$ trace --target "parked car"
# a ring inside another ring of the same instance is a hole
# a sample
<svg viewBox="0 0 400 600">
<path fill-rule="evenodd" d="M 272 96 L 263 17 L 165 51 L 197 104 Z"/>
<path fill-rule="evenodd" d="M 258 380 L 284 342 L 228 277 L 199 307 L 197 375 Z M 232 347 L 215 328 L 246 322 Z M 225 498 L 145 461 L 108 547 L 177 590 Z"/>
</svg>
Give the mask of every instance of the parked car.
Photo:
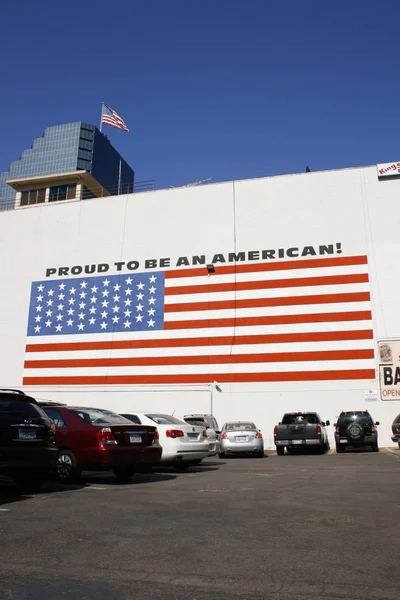
<svg viewBox="0 0 400 600">
<path fill-rule="evenodd" d="M 57 454 L 55 443 L 55 436 L 56 426 L 39 406 L 35 399 L 18 390 L 2 389 L 0 393 L 0 474 L 13 478 L 19 487 L 20 491 L 28 493 L 38 491 L 56 462 Z"/>
<path fill-rule="evenodd" d="M 209 456 L 215 456 L 219 451 L 219 438 L 220 432 L 217 421 L 213 415 L 205 414 L 192 414 L 190 415 L 185 415 L 183 418 L 186 423 L 193 425 L 201 426 L 206 428 L 206 431 L 209 442 Z"/>
<path fill-rule="evenodd" d="M 134 423 L 141 424 L 149 424 L 156 425 L 159 432 L 160 442 L 163 448 L 163 452 L 161 460 L 161 464 L 170 464 L 178 470 L 185 470 L 191 466 L 200 464 L 203 459 L 206 458 L 209 452 L 209 443 L 205 427 L 190 425 L 184 421 L 171 415 L 157 413 L 125 412 L 122 415 Z"/>
<path fill-rule="evenodd" d="M 124 479 L 132 477 L 142 464 L 152 465 L 159 462 L 162 452 L 155 424 L 137 426 L 127 419 L 111 411 L 96 408 L 68 406 L 52 402 L 41 402 L 41 407 L 57 426 L 56 437 L 56 444 L 58 448 L 58 454 L 55 472 L 59 481 L 68 482 L 78 480 L 82 471 L 93 470 L 99 471 L 112 470 L 117 478 Z"/>
<path fill-rule="evenodd" d="M 316 447 L 323 453 L 329 450 L 329 442 L 326 427 L 330 425 L 330 421 L 323 422 L 318 414 L 314 412 L 293 412 L 289 413 L 285 413 L 282 419 L 274 429 L 274 439 L 277 455 L 283 455 L 286 447 L 288 452 L 292 452 L 295 448 L 304 447 Z"/>
<path fill-rule="evenodd" d="M 347 447 L 359 448 L 361 447 L 370 446 L 374 452 L 379 452 L 378 441 L 378 435 L 376 427 L 380 422 L 375 423 L 367 410 L 361 411 L 343 411 L 339 416 L 337 423 L 335 423 L 335 437 L 336 451 L 340 453 L 344 452 Z"/>
<path fill-rule="evenodd" d="M 221 431 L 219 457 L 223 458 L 230 455 L 237 454 L 250 454 L 259 457 L 264 457 L 264 444 L 262 434 L 253 422 L 245 421 L 236 421 L 234 422 L 228 422 L 224 424 Z"/>
<path fill-rule="evenodd" d="M 392 424 L 392 432 L 393 434 L 391 438 L 394 442 L 398 443 L 399 449 L 400 447 L 400 413 L 394 420 Z"/>
</svg>

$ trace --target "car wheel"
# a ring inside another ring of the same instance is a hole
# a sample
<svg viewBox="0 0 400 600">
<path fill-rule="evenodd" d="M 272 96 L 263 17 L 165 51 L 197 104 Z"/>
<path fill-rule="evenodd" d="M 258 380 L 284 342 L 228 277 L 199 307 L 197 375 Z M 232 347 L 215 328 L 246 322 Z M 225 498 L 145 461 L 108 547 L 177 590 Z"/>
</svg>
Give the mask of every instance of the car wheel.
<svg viewBox="0 0 400 600">
<path fill-rule="evenodd" d="M 372 445 L 372 448 L 373 452 L 379 452 L 379 448 L 378 443 L 376 443 Z"/>
<path fill-rule="evenodd" d="M 260 458 L 264 458 L 264 451 L 259 451 L 256 455 L 256 457 Z"/>
<path fill-rule="evenodd" d="M 225 457 L 225 453 L 221 452 L 219 452 L 218 455 L 220 459 L 226 458 Z"/>
<path fill-rule="evenodd" d="M 277 455 L 281 456 L 284 455 L 285 447 L 283 446 L 277 446 L 276 449 Z"/>
<path fill-rule="evenodd" d="M 153 472 L 153 465 L 151 464 L 141 464 L 139 467 L 139 473 L 145 474 L 149 474 Z"/>
<path fill-rule="evenodd" d="M 184 461 L 186 462 L 181 462 L 177 464 L 174 465 L 174 468 L 178 471 L 184 471 L 188 469 L 191 465 L 191 463 Z"/>
<path fill-rule="evenodd" d="M 19 493 L 28 495 L 37 493 L 45 482 L 46 476 L 42 473 L 34 474 L 31 473 L 27 474 L 19 474 L 14 476 L 14 480 L 17 486 Z"/>
<path fill-rule="evenodd" d="M 131 478 L 135 473 L 135 471 L 134 467 L 130 466 L 118 466 L 113 468 L 114 475 L 120 480 L 127 480 Z"/>
<path fill-rule="evenodd" d="M 197 460 L 190 461 L 190 465 L 192 466 L 196 466 L 200 464 L 201 463 L 203 459 L 195 459 Z"/>
<path fill-rule="evenodd" d="M 400 449 L 400 442 L 398 442 L 398 445 Z"/>
<path fill-rule="evenodd" d="M 56 475 L 58 480 L 63 483 L 70 483 L 79 480 L 81 472 L 78 465 L 75 455 L 70 450 L 64 449 L 59 453 L 56 465 Z"/>
<path fill-rule="evenodd" d="M 345 447 L 342 446 L 344 445 L 337 445 L 336 443 L 336 452 L 339 453 L 343 453 L 345 451 Z"/>
</svg>

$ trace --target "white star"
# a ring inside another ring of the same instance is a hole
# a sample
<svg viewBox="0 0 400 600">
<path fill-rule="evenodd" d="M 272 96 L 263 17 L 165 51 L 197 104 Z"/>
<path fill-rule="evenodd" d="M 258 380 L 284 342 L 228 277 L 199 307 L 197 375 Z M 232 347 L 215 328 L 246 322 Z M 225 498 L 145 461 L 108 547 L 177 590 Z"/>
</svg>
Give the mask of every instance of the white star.
<svg viewBox="0 0 400 600">
<path fill-rule="evenodd" d="M 75 303 L 75 299 L 74 298 L 70 298 L 68 301 L 69 304 L 72 305 Z"/>
<path fill-rule="evenodd" d="M 40 322 L 41 321 L 41 317 L 42 316 L 39 315 L 35 316 L 35 320 L 36 322 Z"/>
<path fill-rule="evenodd" d="M 127 288 L 125 291 L 126 296 L 127 295 L 131 295 L 132 291 L 132 290 L 131 288 Z"/>
<path fill-rule="evenodd" d="M 86 304 L 85 302 L 81 302 L 80 304 L 79 302 L 79 307 L 80 309 L 84 309 L 86 305 Z"/>
<path fill-rule="evenodd" d="M 136 309 L 138 312 L 143 310 L 143 305 L 139 304 L 137 306 L 136 304 Z"/>
<path fill-rule="evenodd" d="M 116 316 L 112 317 L 113 324 L 114 323 L 118 323 L 119 319 L 119 317 L 117 316 Z"/>
<path fill-rule="evenodd" d="M 70 308 L 69 310 L 68 308 L 67 314 L 69 315 L 73 315 L 74 313 L 74 309 Z"/>
<path fill-rule="evenodd" d="M 43 299 L 43 294 L 42 296 L 41 294 L 37 296 L 37 302 L 41 302 Z"/>
<path fill-rule="evenodd" d="M 154 327 L 154 325 L 155 321 L 153 319 L 149 319 L 151 320 L 147 321 L 149 327 Z"/>
<path fill-rule="evenodd" d="M 37 305 L 39 306 L 36 306 L 36 311 L 39 312 L 42 310 L 42 306 L 41 305 Z"/>
<path fill-rule="evenodd" d="M 114 295 L 113 297 L 113 301 L 116 302 L 118 302 L 120 300 L 120 296 L 118 295 Z"/>
<path fill-rule="evenodd" d="M 65 306 L 61 303 L 57 306 L 57 310 L 62 311 L 64 307 Z"/>
<path fill-rule="evenodd" d="M 87 287 L 87 283 L 86 281 L 82 281 L 80 284 L 81 288 L 85 288 Z"/>
<path fill-rule="evenodd" d="M 149 288 L 149 293 L 154 294 L 156 292 L 156 288 L 153 286 Z"/>
<path fill-rule="evenodd" d="M 131 326 L 131 322 L 127 320 L 124 322 L 124 327 L 127 328 L 129 328 Z"/>
<path fill-rule="evenodd" d="M 83 292 L 80 292 L 79 296 L 81 297 L 79 298 L 85 298 L 87 294 L 85 291 L 81 291 Z"/>
<path fill-rule="evenodd" d="M 155 309 L 152 308 L 147 311 L 150 316 L 154 316 L 155 312 Z"/>
<path fill-rule="evenodd" d="M 153 283 L 156 282 L 157 278 L 157 277 L 153 275 L 154 276 L 151 276 L 149 280 L 151 282 L 149 283 Z"/>
<path fill-rule="evenodd" d="M 79 323 L 78 326 L 78 330 L 82 331 L 83 330 L 85 325 L 83 323 Z"/>
<path fill-rule="evenodd" d="M 61 290 L 64 290 L 66 286 L 64 283 L 62 283 L 59 285 L 59 289 Z"/>
<path fill-rule="evenodd" d="M 114 313 L 118 313 L 120 309 L 120 307 L 118 306 L 113 306 L 112 309 Z"/>
<path fill-rule="evenodd" d="M 143 315 L 139 314 L 135 316 L 137 322 L 142 322 L 143 320 Z"/>
<path fill-rule="evenodd" d="M 61 331 L 63 327 L 61 324 L 58 324 L 55 329 L 56 329 L 57 332 L 61 332 Z"/>
<path fill-rule="evenodd" d="M 95 303 L 96 303 L 97 299 L 97 297 L 93 296 L 90 298 L 92 304 Z"/>
<path fill-rule="evenodd" d="M 63 300 L 65 298 L 65 294 L 61 293 L 58 295 L 58 299 L 61 300 Z"/>
<path fill-rule="evenodd" d="M 52 323 L 50 320 L 47 320 L 45 323 L 46 327 L 50 327 Z"/>
<path fill-rule="evenodd" d="M 128 317 L 131 315 L 131 312 L 128 308 L 125 312 L 124 310 L 124 314 L 127 318 Z"/>
<path fill-rule="evenodd" d="M 140 293 L 136 295 L 137 299 L 138 300 L 142 300 L 144 298 L 144 294 Z"/>
<path fill-rule="evenodd" d="M 103 321 L 100 325 L 101 329 L 106 329 L 107 327 L 107 323 Z"/>
<path fill-rule="evenodd" d="M 85 315 L 86 314 L 82 312 L 78 314 L 79 319 L 82 320 L 84 319 Z"/>
<path fill-rule="evenodd" d="M 125 306 L 130 306 L 132 302 L 133 301 L 129 298 L 124 301 Z"/>
<path fill-rule="evenodd" d="M 35 327 L 34 329 L 35 333 L 39 333 L 41 329 L 41 327 L 39 326 L 35 326 Z"/>
<path fill-rule="evenodd" d="M 103 319 L 107 318 L 108 313 L 105 311 L 104 310 L 101 314 L 101 316 Z"/>
<path fill-rule="evenodd" d="M 89 324 L 94 325 L 96 321 L 96 319 L 92 317 L 89 319 Z"/>
<path fill-rule="evenodd" d="M 110 282 L 109 280 L 105 279 L 103 282 L 103 286 L 108 287 Z"/>
<path fill-rule="evenodd" d="M 133 281 L 132 278 L 128 277 L 125 281 L 127 285 L 131 285 L 132 281 Z"/>
<path fill-rule="evenodd" d="M 91 292 L 94 293 L 96 293 L 98 289 L 98 287 L 94 286 L 91 288 Z"/>
<path fill-rule="evenodd" d="M 42 292 L 44 290 L 44 286 L 41 284 L 40 284 L 37 289 L 38 289 L 39 292 Z"/>
<path fill-rule="evenodd" d="M 117 284 L 116 283 L 113 287 L 113 288 L 115 291 L 119 291 L 121 287 L 121 285 Z"/>
<path fill-rule="evenodd" d="M 63 317 L 63 315 L 59 314 L 56 316 L 57 320 L 58 321 L 62 321 Z"/>
<path fill-rule="evenodd" d="M 107 297 L 109 294 L 109 290 L 103 290 L 102 292 L 102 296 L 105 297 Z"/>
<path fill-rule="evenodd" d="M 69 291 L 70 294 L 73 295 L 76 293 L 76 288 L 72 287 Z"/>
<path fill-rule="evenodd" d="M 67 321 L 67 325 L 70 326 L 74 325 L 73 324 L 73 320 L 72 319 L 68 319 Z"/>
<path fill-rule="evenodd" d="M 49 289 L 47 293 L 48 293 L 49 296 L 53 296 L 54 294 L 54 290 L 50 289 Z"/>
<path fill-rule="evenodd" d="M 137 288 L 140 290 L 143 290 L 144 288 L 144 283 L 140 282 L 141 283 L 137 284 Z"/>
<path fill-rule="evenodd" d="M 45 303 L 49 306 L 51 306 L 53 304 L 53 300 L 49 299 L 51 300 L 49 300 Z"/>
<path fill-rule="evenodd" d="M 53 311 L 51 310 L 47 310 L 46 312 L 46 316 L 49 316 L 47 317 L 51 316 Z"/>
<path fill-rule="evenodd" d="M 89 314 L 94 314 L 96 311 L 97 310 L 96 307 L 91 307 L 89 311 L 91 313 Z"/>
<path fill-rule="evenodd" d="M 153 297 L 150 297 L 148 301 L 150 303 L 148 304 L 154 305 L 156 301 L 157 300 Z"/>
<path fill-rule="evenodd" d="M 109 302 L 105 300 L 100 304 L 104 307 L 107 307 L 109 303 Z"/>
</svg>

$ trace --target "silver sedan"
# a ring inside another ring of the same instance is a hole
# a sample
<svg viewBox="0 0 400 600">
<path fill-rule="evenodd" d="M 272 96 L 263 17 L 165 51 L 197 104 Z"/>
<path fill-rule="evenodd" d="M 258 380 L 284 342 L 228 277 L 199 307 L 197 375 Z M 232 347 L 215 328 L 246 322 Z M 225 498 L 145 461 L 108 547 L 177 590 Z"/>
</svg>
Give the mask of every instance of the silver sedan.
<svg viewBox="0 0 400 600">
<path fill-rule="evenodd" d="M 260 457 L 264 457 L 264 444 L 261 432 L 253 422 L 244 421 L 226 422 L 221 431 L 219 457 L 223 458 L 230 455 L 237 454 L 249 454 Z"/>
</svg>

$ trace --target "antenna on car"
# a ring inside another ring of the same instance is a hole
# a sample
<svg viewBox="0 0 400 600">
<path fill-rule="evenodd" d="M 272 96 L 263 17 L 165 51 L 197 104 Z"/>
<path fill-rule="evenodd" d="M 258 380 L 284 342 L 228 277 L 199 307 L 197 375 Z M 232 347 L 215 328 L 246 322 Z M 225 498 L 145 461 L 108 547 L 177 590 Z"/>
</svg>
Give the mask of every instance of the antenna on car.
<svg viewBox="0 0 400 600">
<path fill-rule="evenodd" d="M 174 416 L 175 411 L 176 413 L 176 407 L 172 413 L 172 416 Z"/>
</svg>

